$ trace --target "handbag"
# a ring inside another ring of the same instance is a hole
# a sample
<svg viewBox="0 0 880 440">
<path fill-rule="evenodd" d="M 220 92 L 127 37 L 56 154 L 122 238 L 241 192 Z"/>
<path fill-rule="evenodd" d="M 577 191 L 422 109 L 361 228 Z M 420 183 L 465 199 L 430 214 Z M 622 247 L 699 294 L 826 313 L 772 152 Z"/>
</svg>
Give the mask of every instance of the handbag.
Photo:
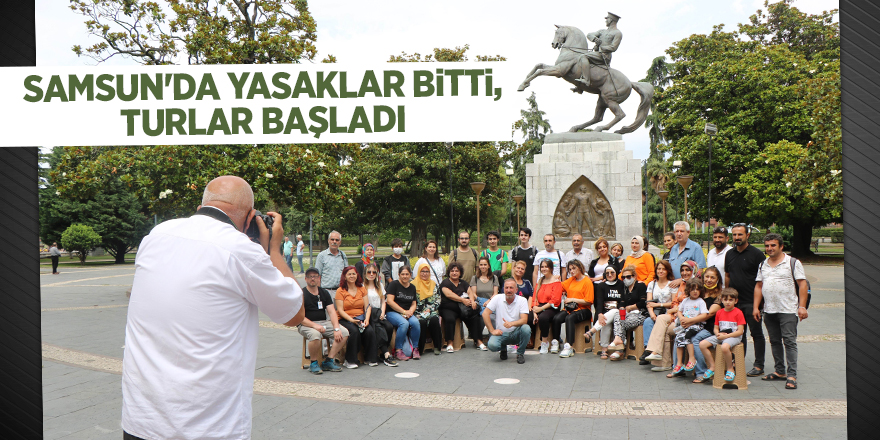
<svg viewBox="0 0 880 440">
<path fill-rule="evenodd" d="M 468 306 L 463 303 L 459 303 L 461 318 L 463 321 L 465 320 L 474 318 L 480 312 Z"/>
</svg>

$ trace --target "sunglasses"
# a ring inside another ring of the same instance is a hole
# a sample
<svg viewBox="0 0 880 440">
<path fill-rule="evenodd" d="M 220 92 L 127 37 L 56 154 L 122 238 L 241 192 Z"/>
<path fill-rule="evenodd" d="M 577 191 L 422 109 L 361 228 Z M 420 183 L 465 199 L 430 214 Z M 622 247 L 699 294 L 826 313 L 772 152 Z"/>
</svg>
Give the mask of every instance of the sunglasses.
<svg viewBox="0 0 880 440">
<path fill-rule="evenodd" d="M 625 280 L 634 278 L 634 276 L 632 275 L 624 275 L 626 276 L 622 276 L 621 279 Z"/>
<path fill-rule="evenodd" d="M 367 271 L 366 274 L 370 274 L 375 275 L 379 272 L 375 271 Z"/>
</svg>

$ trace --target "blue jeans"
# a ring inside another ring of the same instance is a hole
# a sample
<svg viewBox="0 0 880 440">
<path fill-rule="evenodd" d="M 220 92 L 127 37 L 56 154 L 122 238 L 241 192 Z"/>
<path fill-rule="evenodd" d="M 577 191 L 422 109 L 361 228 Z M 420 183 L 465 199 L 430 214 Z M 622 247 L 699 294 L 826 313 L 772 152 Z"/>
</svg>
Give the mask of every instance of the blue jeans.
<svg viewBox="0 0 880 440">
<path fill-rule="evenodd" d="M 291 271 L 293 271 L 292 264 L 292 254 L 284 255 L 285 261 Z"/>
<path fill-rule="evenodd" d="M 496 352 L 503 350 L 507 350 L 507 345 L 518 345 L 517 352 L 519 354 L 524 354 L 528 343 L 531 337 L 531 328 L 527 325 L 522 325 L 512 331 L 504 333 L 500 336 L 491 335 L 487 345 L 489 351 Z"/>
<path fill-rule="evenodd" d="M 402 349 L 405 341 L 404 335 L 407 335 L 417 348 L 421 329 L 418 319 L 414 315 L 405 320 L 402 315 L 395 311 L 386 311 L 386 319 L 397 329 L 397 333 L 395 341 L 395 349 Z"/>
<path fill-rule="evenodd" d="M 698 348 L 701 341 L 711 336 L 713 334 L 704 328 L 691 339 L 694 345 L 694 355 L 696 362 L 695 372 L 697 377 L 702 377 L 707 369 L 707 367 L 702 351 Z"/>
<path fill-rule="evenodd" d="M 655 324 L 654 320 L 649 317 L 644 320 L 643 325 L 644 346 L 647 346 L 650 336 Z"/>
</svg>

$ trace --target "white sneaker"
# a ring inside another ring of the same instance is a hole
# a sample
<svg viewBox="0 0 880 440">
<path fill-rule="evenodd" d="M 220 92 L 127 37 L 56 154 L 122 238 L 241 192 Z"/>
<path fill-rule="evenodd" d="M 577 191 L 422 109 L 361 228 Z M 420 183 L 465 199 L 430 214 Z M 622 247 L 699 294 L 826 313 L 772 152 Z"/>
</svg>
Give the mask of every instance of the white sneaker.
<svg viewBox="0 0 880 440">
<path fill-rule="evenodd" d="M 486 345 L 482 343 L 481 343 L 478 348 L 483 351 L 487 351 L 488 349 Z"/>
<path fill-rule="evenodd" d="M 573 355 L 573 349 L 570 345 L 570 344 L 566 343 L 563 349 L 559 355 L 559 357 L 563 358 L 570 357 Z"/>
<path fill-rule="evenodd" d="M 552 340 L 551 345 L 550 352 L 554 354 L 558 353 L 559 351 L 559 343 L 556 339 Z"/>
<path fill-rule="evenodd" d="M 344 367 L 350 369 L 354 369 L 358 368 L 358 365 L 356 364 L 352 364 L 347 361 L 346 360 L 343 364 Z"/>
<path fill-rule="evenodd" d="M 661 354 L 657 353 L 652 353 L 652 354 L 646 357 L 645 359 L 649 361 L 658 360 L 662 360 L 663 358 Z"/>
<path fill-rule="evenodd" d="M 540 354 L 547 354 L 548 352 L 548 350 L 549 344 L 545 342 L 542 342 L 540 346 L 539 353 Z"/>
</svg>

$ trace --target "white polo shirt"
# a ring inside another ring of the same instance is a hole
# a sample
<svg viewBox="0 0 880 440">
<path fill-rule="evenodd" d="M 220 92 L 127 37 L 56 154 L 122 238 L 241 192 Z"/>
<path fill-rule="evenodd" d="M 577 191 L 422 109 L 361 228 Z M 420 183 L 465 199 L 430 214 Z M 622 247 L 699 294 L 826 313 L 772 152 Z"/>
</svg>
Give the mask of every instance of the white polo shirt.
<svg viewBox="0 0 880 440">
<path fill-rule="evenodd" d="M 707 256 L 707 267 L 711 266 L 715 266 L 719 270 L 721 274 L 721 280 L 719 281 L 722 287 L 724 287 L 725 265 L 726 254 L 733 246 L 727 245 L 719 252 L 714 246 L 708 251 Z"/>
<path fill-rule="evenodd" d="M 502 331 L 504 333 L 514 331 L 516 327 L 504 327 L 504 320 L 511 322 L 517 321 L 521 318 L 520 314 L 529 314 L 527 301 L 524 297 L 517 295 L 514 296 L 514 300 L 512 304 L 508 304 L 504 292 L 493 297 L 485 306 L 485 307 L 495 313 L 495 328 Z"/>
<path fill-rule="evenodd" d="M 167 221 L 157 226 L 142 242 L 136 257 L 134 281 L 129 304 L 124 351 L 122 389 L 123 394 L 122 427 L 127 433 L 147 439 L 246 439 L 251 437 L 251 407 L 258 338 L 258 310 L 277 323 L 285 323 L 294 317 L 303 304 L 302 290 L 292 278 L 286 278 L 273 266 L 264 250 L 231 225 L 203 215 L 195 215 L 189 218 Z"/>
</svg>

